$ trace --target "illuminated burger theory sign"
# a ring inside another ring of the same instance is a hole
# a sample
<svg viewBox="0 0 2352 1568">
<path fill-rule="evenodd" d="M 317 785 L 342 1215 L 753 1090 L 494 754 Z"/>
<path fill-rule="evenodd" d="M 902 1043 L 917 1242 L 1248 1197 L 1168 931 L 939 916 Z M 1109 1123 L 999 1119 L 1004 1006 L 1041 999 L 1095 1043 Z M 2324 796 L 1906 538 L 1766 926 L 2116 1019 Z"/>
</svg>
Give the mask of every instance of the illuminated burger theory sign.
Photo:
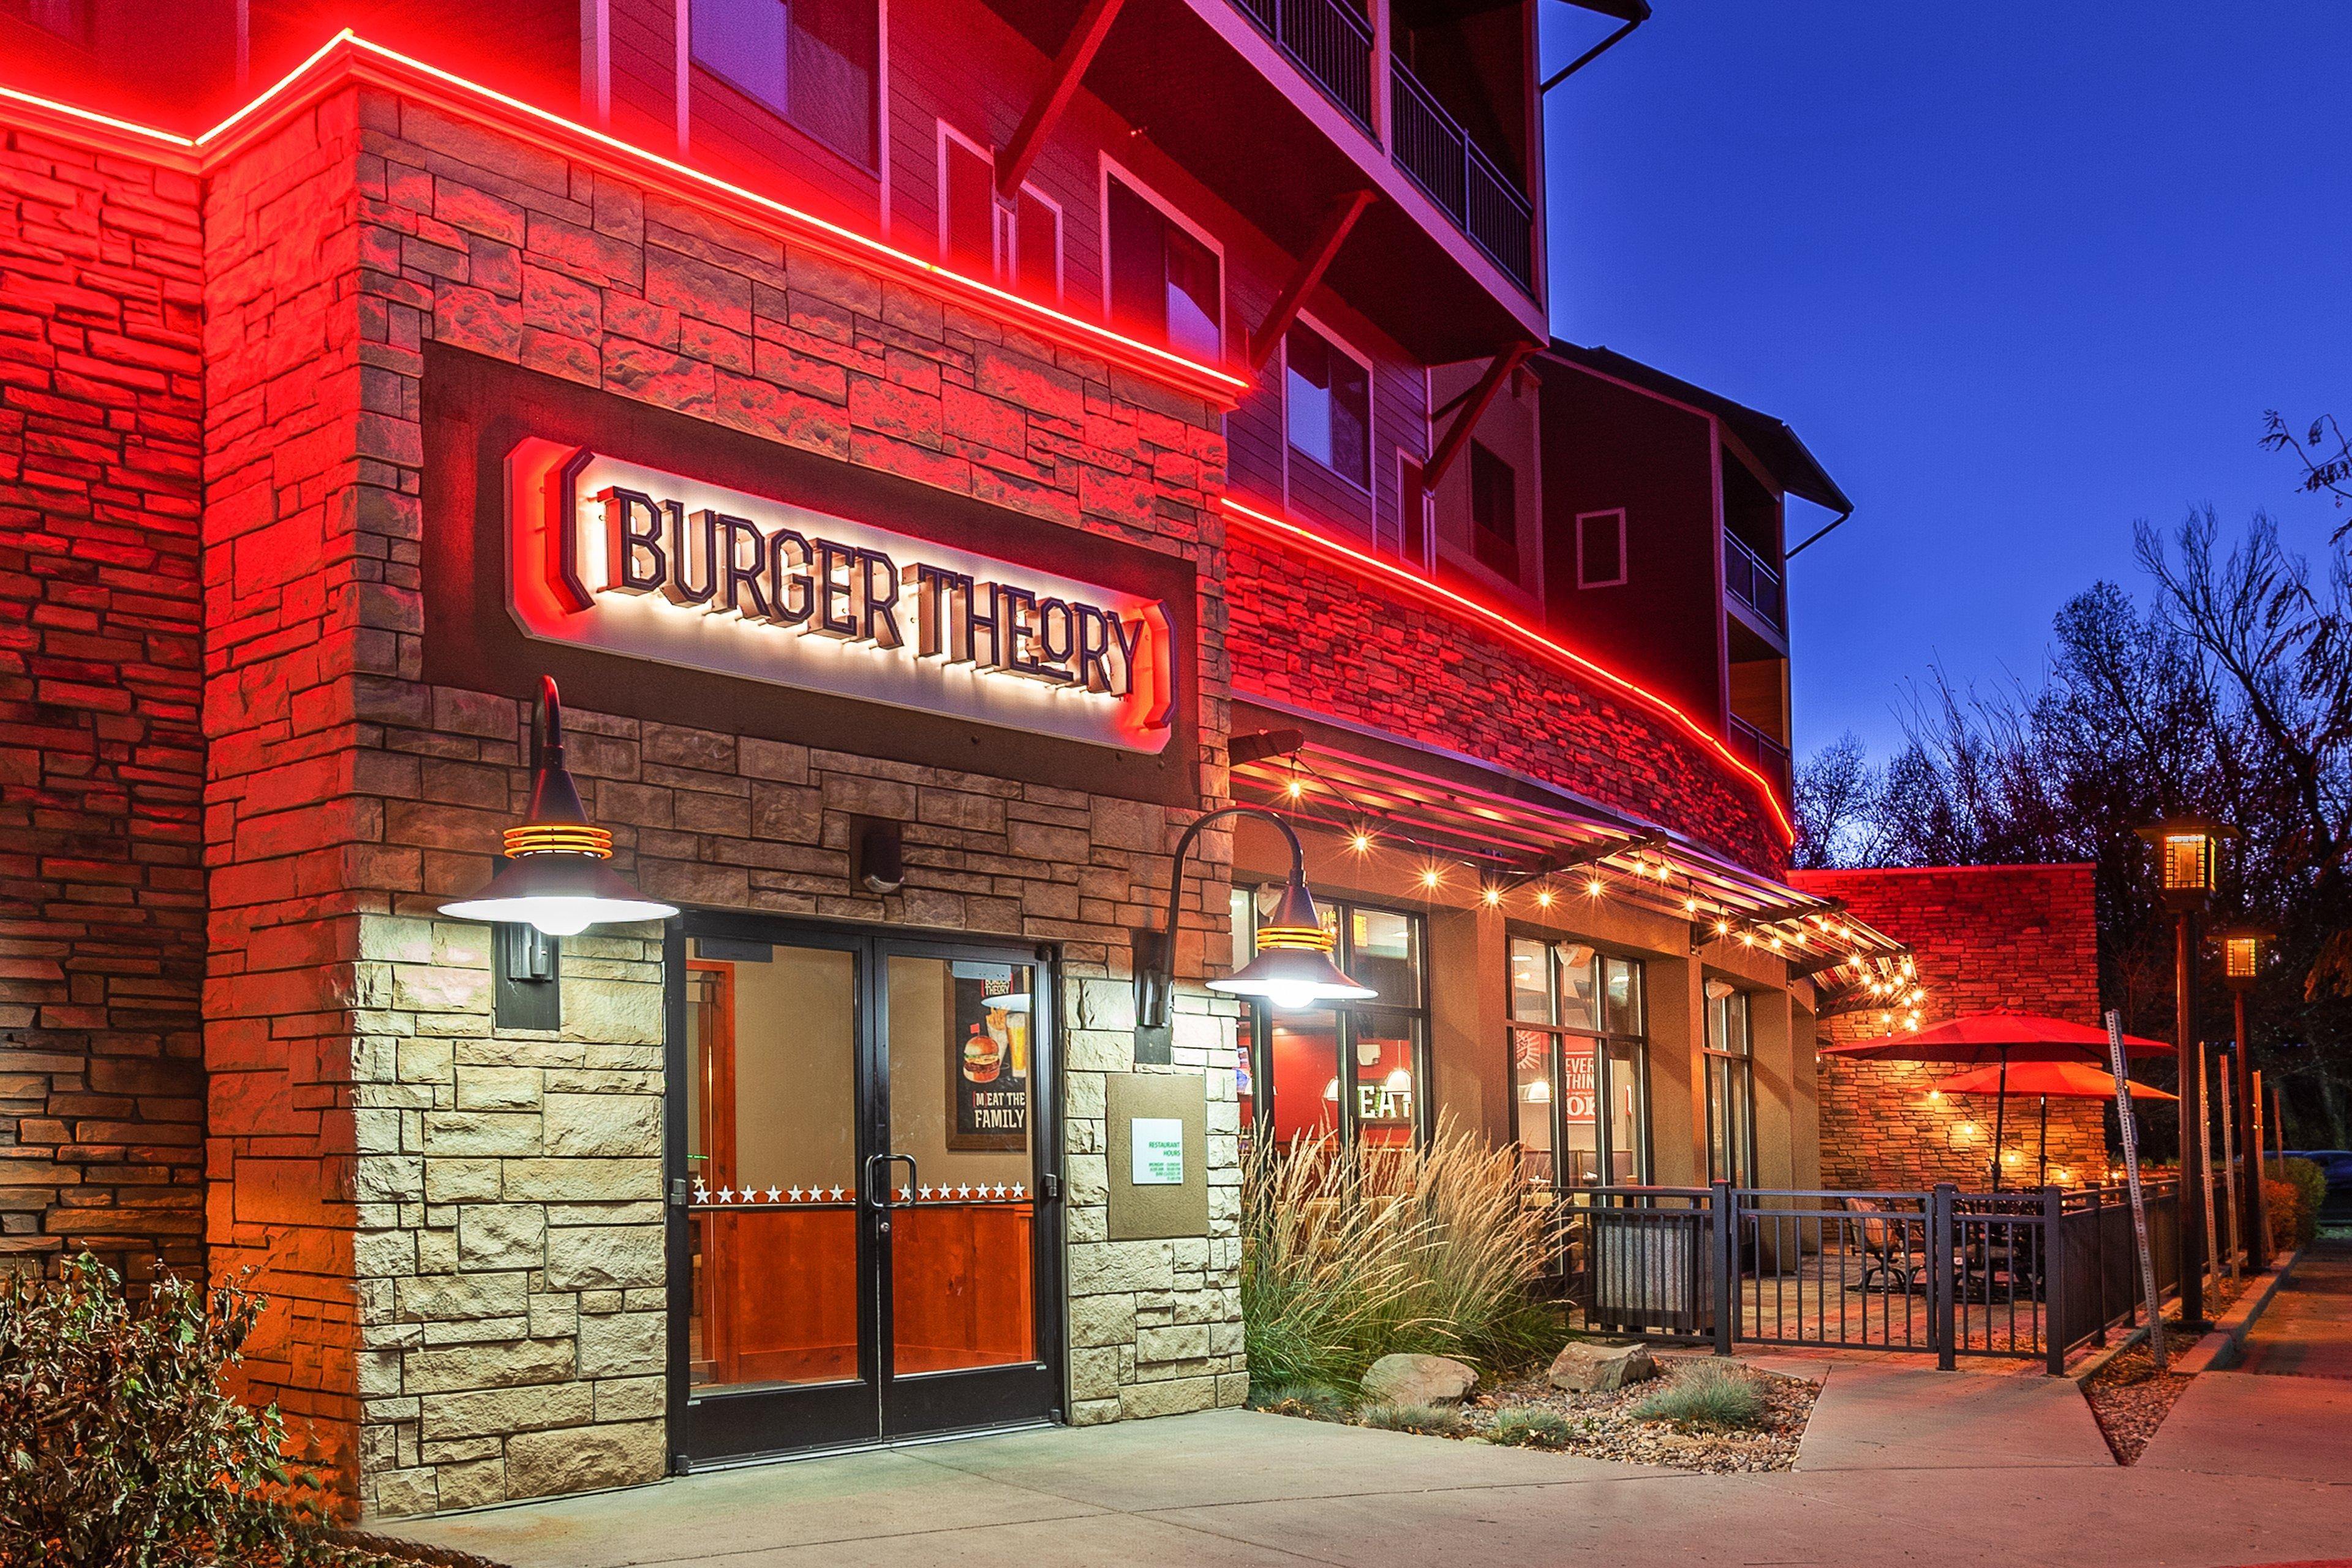
<svg viewBox="0 0 2352 1568">
<path fill-rule="evenodd" d="M 1156 752 L 1168 743 L 1171 706 L 1170 623 L 1162 603 L 612 458 L 585 447 L 532 438 L 520 443 L 508 458 L 510 607 L 528 635 L 619 654 L 1140 752 Z"/>
</svg>

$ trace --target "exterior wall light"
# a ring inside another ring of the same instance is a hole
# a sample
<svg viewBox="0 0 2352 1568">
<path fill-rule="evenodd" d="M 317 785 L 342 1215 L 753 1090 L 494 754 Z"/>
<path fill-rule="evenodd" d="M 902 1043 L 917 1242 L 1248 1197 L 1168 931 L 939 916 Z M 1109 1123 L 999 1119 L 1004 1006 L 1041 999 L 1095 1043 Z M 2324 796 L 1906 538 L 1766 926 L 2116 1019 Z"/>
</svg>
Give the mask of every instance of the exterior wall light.
<svg viewBox="0 0 2352 1568">
<path fill-rule="evenodd" d="M 1348 976 L 1332 962 L 1333 936 L 1325 928 L 1306 882 L 1303 846 L 1293 827 L 1279 816 L 1257 806 L 1235 805 L 1211 811 L 1190 824 L 1174 850 L 1167 920 L 1162 929 L 1132 931 L 1138 1062 L 1170 1062 L 1169 1016 L 1185 858 L 1198 836 L 1211 825 L 1226 817 L 1249 816 L 1272 824 L 1287 840 L 1292 862 L 1288 880 L 1272 914 L 1255 928 L 1255 956 L 1234 973 L 1206 982 L 1209 988 L 1224 994 L 1259 999 L 1278 1009 L 1296 1009 L 1328 1002 L 1373 999 L 1378 993 Z"/>
<path fill-rule="evenodd" d="M 440 906 L 443 916 L 501 924 L 528 924 L 547 936 L 574 935 L 595 924 L 667 919 L 679 912 L 675 906 L 651 900 L 605 865 L 611 855 L 611 833 L 590 824 L 564 763 L 559 692 L 552 678 L 542 677 L 539 726 L 534 737 L 534 780 L 525 824 L 504 832 L 504 863 L 480 894 Z"/>
</svg>

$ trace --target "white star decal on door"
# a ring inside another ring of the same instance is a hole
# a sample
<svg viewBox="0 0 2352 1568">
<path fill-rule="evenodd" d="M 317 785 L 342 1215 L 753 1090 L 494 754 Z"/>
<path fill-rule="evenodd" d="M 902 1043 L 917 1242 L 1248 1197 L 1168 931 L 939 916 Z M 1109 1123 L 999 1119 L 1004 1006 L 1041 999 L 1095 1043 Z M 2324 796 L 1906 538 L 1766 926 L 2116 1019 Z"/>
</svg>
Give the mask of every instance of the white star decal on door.
<svg viewBox="0 0 2352 1568">
<path fill-rule="evenodd" d="M 1024 1195 L 1024 1184 L 1016 1184 L 1011 1188 L 1011 1196 L 1016 1200 L 1022 1199 Z"/>
<path fill-rule="evenodd" d="M 1007 1194 L 1007 1189 L 1003 1184 L 1000 1184 L 993 1187 L 993 1196 L 999 1199 L 1003 1199 Z"/>
<path fill-rule="evenodd" d="M 960 1199 L 964 1199 L 970 1196 L 971 1189 L 967 1186 L 960 1185 L 956 1190 L 956 1196 Z"/>
<path fill-rule="evenodd" d="M 802 1189 L 795 1186 L 789 1191 L 790 1200 L 796 1203 L 802 1200 Z"/>
<path fill-rule="evenodd" d="M 695 1184 L 693 1191 L 693 1201 L 698 1204 L 707 1204 L 710 1199 L 710 1192 L 707 1185 L 698 1180 Z"/>
<path fill-rule="evenodd" d="M 845 1189 L 837 1184 L 830 1189 L 830 1201 L 837 1202 L 841 1201 L 845 1194 Z"/>
<path fill-rule="evenodd" d="M 932 1190 L 928 1184 L 920 1188 L 919 1195 L 922 1199 L 928 1201 L 932 1197 Z"/>
<path fill-rule="evenodd" d="M 911 1201 L 914 1195 L 911 1188 L 903 1186 L 898 1190 L 899 1201 L 903 1203 Z"/>
<path fill-rule="evenodd" d="M 766 1194 L 767 1201 L 772 1203 L 778 1201 L 781 1195 L 781 1190 L 772 1185 Z"/>
<path fill-rule="evenodd" d="M 732 1187 L 722 1187 L 719 1195 L 719 1201 L 723 1204 L 731 1204 L 734 1200 L 735 1194 Z"/>
</svg>

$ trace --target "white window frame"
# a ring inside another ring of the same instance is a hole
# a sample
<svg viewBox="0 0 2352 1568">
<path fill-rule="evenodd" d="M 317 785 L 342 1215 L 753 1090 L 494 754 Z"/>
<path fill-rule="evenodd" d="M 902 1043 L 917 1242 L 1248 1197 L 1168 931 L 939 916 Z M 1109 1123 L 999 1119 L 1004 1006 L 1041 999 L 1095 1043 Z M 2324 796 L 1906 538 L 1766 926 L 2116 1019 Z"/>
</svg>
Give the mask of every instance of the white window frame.
<svg viewBox="0 0 2352 1568">
<path fill-rule="evenodd" d="M 935 161 L 935 245 L 944 265 L 949 258 L 949 149 L 951 142 L 985 163 L 991 173 L 990 221 L 990 275 L 982 281 L 1000 282 L 1005 275 L 1006 250 L 1003 205 L 994 199 L 994 173 L 997 162 L 993 151 L 939 117 Z"/>
<path fill-rule="evenodd" d="M 1577 583 L 1579 589 L 1600 588 L 1623 585 L 1629 581 L 1629 567 L 1625 508 L 1619 507 L 1577 513 L 1574 518 Z M 1584 531 L 1588 521 L 1614 518 L 1618 542 L 1618 576 L 1607 581 L 1589 579 L 1586 574 Z"/>
<path fill-rule="evenodd" d="M 1053 299 L 1058 304 L 1065 295 L 1066 241 L 1066 216 L 1063 205 L 1026 180 L 1020 185 L 1020 193 L 1052 211 L 1054 221 Z M 1020 230 L 1018 205 L 1005 216 L 1012 245 L 1004 248 L 1004 277 L 1009 284 L 1017 284 L 1020 275 L 1020 247 L 1023 242 Z"/>
<path fill-rule="evenodd" d="M 1401 445 L 1395 447 L 1397 507 L 1396 511 L 1398 557 L 1425 575 L 1433 574 L 1434 531 L 1434 500 L 1424 489 L 1407 481 L 1408 464 L 1415 470 L 1425 468 L 1426 456 L 1414 454 Z M 1410 505 L 1420 510 L 1421 555 L 1417 558 L 1405 553 L 1408 531 L 1406 509 Z"/>
<path fill-rule="evenodd" d="M 1378 538 L 1377 510 L 1372 470 L 1377 444 L 1376 419 L 1377 393 L 1374 361 L 1318 317 L 1302 308 L 1296 313 L 1292 325 L 1305 325 L 1364 370 L 1367 386 L 1365 446 L 1367 471 L 1361 482 L 1324 465 L 1311 454 L 1298 453 L 1341 482 L 1374 500 L 1372 518 L 1374 538 Z M 1291 456 L 1294 449 L 1290 437 L 1287 390 L 1287 339 L 1290 331 L 1286 327 L 1277 353 L 1280 415 L 1284 452 L 1283 466 L 1286 505 L 1289 500 Z"/>
<path fill-rule="evenodd" d="M 1098 201 L 1099 270 L 1101 277 L 1101 312 L 1106 322 L 1110 321 L 1112 269 L 1108 258 L 1110 245 L 1108 186 L 1114 176 L 1156 208 L 1165 219 L 1177 225 L 1217 257 L 1219 270 L 1217 336 L 1221 363 L 1227 356 L 1228 299 L 1231 289 L 1230 266 L 1223 243 L 1108 153 L 1098 153 Z"/>
</svg>

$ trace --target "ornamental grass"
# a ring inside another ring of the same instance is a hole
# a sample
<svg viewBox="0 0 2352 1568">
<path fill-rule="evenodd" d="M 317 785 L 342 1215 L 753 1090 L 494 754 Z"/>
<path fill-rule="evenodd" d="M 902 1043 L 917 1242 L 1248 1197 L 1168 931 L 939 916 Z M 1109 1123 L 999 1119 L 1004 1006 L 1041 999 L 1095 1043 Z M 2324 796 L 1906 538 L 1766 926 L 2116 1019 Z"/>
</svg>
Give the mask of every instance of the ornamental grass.
<svg viewBox="0 0 2352 1568">
<path fill-rule="evenodd" d="M 1565 1337 L 1558 1313 L 1534 1297 L 1549 1232 L 1543 1212 L 1526 1205 L 1517 1152 L 1448 1124 L 1423 1149 L 1366 1149 L 1350 1158 L 1328 1143 L 1307 1141 L 1254 1151 L 1244 1185 L 1242 1297 L 1252 1381 L 1265 1386 L 1311 1384 L 1357 1391 L 1368 1368 L 1383 1354 L 1421 1352 L 1458 1357 L 1487 1372 L 1520 1366 L 1555 1350 Z"/>
</svg>

